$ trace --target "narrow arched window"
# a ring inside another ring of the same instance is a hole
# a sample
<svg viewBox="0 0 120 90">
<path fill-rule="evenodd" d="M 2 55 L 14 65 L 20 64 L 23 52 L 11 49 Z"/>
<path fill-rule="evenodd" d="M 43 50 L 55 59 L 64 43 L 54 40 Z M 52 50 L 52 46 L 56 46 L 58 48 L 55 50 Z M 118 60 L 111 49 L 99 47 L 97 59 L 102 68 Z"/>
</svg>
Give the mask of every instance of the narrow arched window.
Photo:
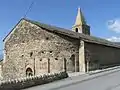
<svg viewBox="0 0 120 90">
<path fill-rule="evenodd" d="M 71 59 L 73 65 L 75 65 L 75 55 L 73 55 L 75 54 L 71 55 L 70 59 Z"/>
<path fill-rule="evenodd" d="M 32 57 L 33 53 L 34 52 L 30 52 L 30 57 Z"/>
</svg>

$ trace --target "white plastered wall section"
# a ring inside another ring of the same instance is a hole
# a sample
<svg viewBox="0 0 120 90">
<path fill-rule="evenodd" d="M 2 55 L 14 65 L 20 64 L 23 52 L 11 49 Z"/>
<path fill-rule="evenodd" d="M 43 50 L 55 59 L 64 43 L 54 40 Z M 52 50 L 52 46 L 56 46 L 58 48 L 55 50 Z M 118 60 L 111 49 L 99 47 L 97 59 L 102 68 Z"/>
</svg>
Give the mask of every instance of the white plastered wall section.
<svg viewBox="0 0 120 90">
<path fill-rule="evenodd" d="M 79 53 L 79 71 L 81 72 L 85 72 L 86 71 L 85 68 L 85 52 L 84 48 L 85 50 L 84 45 L 84 41 L 80 40 Z"/>
</svg>

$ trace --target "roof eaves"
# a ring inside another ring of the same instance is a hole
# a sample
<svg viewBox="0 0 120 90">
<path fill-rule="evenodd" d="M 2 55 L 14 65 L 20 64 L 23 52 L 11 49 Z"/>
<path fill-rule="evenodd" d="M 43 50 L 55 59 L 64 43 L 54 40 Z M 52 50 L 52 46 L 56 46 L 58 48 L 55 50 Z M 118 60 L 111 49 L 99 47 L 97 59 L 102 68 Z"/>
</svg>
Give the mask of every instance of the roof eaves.
<svg viewBox="0 0 120 90">
<path fill-rule="evenodd" d="M 13 28 L 5 37 L 4 39 L 3 37 L 3 42 L 4 42 L 6 38 L 10 35 L 17 25 L 23 20 L 25 19 L 23 18 L 19 20 L 19 21 Z"/>
<path fill-rule="evenodd" d="M 73 38 L 81 39 L 81 37 L 84 41 L 94 43 L 105 45 L 115 47 L 120 48 L 120 45 L 116 44 L 114 44 L 114 43 L 107 40 L 96 37 L 83 34 L 74 32 L 67 29 L 62 28 L 50 25 L 49 25 L 42 23 L 32 20 L 31 20 L 24 18 L 23 19 L 36 25 L 40 27 L 48 30 L 53 32 L 65 35 L 70 37 Z"/>
</svg>

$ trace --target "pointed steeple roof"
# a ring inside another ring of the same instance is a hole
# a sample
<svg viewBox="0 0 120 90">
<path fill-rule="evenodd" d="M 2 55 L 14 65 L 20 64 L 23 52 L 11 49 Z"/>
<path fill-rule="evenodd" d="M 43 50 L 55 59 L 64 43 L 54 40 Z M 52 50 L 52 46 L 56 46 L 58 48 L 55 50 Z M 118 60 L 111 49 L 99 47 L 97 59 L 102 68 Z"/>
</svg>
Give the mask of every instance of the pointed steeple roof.
<svg viewBox="0 0 120 90">
<path fill-rule="evenodd" d="M 75 25 L 81 25 L 85 24 L 86 26 L 86 22 L 84 17 L 80 8 L 78 8 L 78 13 L 76 18 Z"/>
</svg>

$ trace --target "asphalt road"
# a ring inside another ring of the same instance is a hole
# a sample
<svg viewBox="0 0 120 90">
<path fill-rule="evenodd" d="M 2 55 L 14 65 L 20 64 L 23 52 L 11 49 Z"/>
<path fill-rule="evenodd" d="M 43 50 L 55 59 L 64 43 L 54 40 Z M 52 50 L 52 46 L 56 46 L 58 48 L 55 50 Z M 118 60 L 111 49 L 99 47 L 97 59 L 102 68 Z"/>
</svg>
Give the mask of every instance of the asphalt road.
<svg viewBox="0 0 120 90">
<path fill-rule="evenodd" d="M 120 90 L 120 70 L 116 71 L 118 72 L 115 72 L 108 74 L 98 77 L 94 78 L 95 79 L 86 80 L 82 82 L 77 82 L 72 84 L 64 85 L 62 86 L 61 83 L 64 84 L 68 82 L 70 82 L 70 78 L 67 78 L 69 79 L 59 81 L 44 85 L 34 87 L 26 89 L 24 90 Z M 73 79 L 79 80 L 81 78 L 88 77 L 86 76 L 82 75 L 84 76 L 78 76 L 71 79 L 75 80 Z M 60 84 L 61 86 L 59 86 Z M 58 87 L 55 87 L 56 86 Z"/>
<path fill-rule="evenodd" d="M 55 90 L 120 90 L 120 71 L 117 72 L 113 73 L 100 77 L 90 80 L 84 82 L 71 85 L 66 87 L 62 87 L 58 89 Z"/>
</svg>

